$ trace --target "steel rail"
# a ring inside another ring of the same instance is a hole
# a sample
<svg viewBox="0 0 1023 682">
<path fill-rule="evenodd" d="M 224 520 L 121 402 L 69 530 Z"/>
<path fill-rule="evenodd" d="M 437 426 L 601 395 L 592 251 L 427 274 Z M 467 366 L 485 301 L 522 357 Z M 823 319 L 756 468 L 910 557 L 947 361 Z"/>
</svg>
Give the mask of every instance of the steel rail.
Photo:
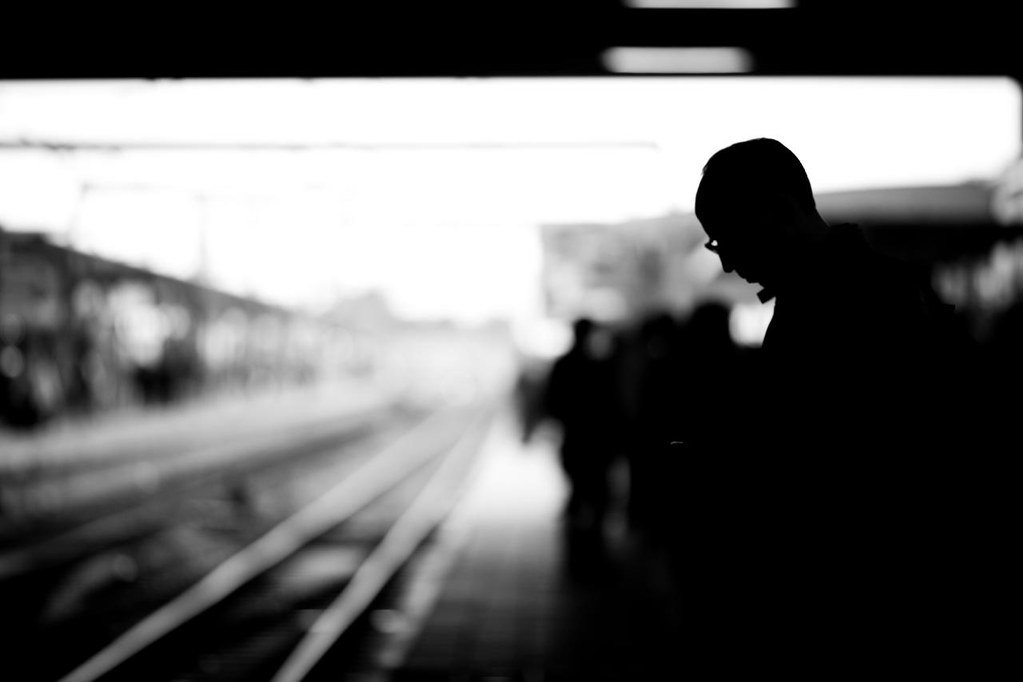
<svg viewBox="0 0 1023 682">
<path fill-rule="evenodd" d="M 374 455 L 364 464 L 315 500 L 230 557 L 177 597 L 148 615 L 112 642 L 61 678 L 59 682 L 93 682 L 121 665 L 140 652 L 217 604 L 255 578 L 276 566 L 308 544 L 343 522 L 414 474 L 436 457 L 437 439 L 450 436 L 449 420 L 464 421 L 467 405 L 447 405 L 436 410 Z"/>
</svg>

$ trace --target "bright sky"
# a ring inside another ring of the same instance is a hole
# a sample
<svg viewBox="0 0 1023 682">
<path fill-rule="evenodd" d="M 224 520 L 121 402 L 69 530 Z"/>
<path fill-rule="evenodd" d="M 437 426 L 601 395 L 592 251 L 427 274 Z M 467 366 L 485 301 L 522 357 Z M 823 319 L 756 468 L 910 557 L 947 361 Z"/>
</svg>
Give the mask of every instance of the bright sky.
<svg viewBox="0 0 1023 682">
<path fill-rule="evenodd" d="M 204 235 L 208 270 L 216 285 L 290 303 L 318 303 L 338 294 L 383 288 L 403 314 L 476 318 L 530 313 L 538 305 L 537 278 L 540 262 L 536 226 L 546 222 L 615 221 L 689 210 L 702 165 L 715 150 L 741 139 L 765 135 L 782 140 L 802 159 L 817 191 L 993 178 L 1020 154 L 1022 113 L 1019 87 L 1009 79 L 728 78 L 488 79 L 27 82 L 0 82 L 0 144 L 23 140 L 88 143 L 327 144 L 332 148 L 275 151 L 181 150 L 65 151 L 0 149 L 0 223 L 10 229 L 42 229 L 60 233 L 82 248 L 186 277 L 197 272 Z"/>
</svg>

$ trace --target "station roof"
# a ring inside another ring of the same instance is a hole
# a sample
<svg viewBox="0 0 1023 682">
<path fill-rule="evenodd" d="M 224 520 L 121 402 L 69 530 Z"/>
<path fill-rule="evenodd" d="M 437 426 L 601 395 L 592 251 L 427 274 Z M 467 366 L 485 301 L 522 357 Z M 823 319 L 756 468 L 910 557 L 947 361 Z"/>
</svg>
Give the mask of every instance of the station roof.
<svg viewBox="0 0 1023 682">
<path fill-rule="evenodd" d="M 0 78 L 379 77 L 597 76 L 615 72 L 607 56 L 615 48 L 726 48 L 739 50 L 752 73 L 772 75 L 1007 75 L 1019 79 L 1023 72 L 1023 54 L 1017 49 L 1019 34 L 1013 3 L 880 0 L 583 0 L 507 0 L 429 3 L 396 1 L 388 2 L 334 3 L 315 7 L 292 3 L 265 11 L 185 2 L 103 14 L 90 5 L 78 10 L 61 10 L 59 19 L 29 3 L 5 12 L 5 39 L 0 45 Z"/>
</svg>

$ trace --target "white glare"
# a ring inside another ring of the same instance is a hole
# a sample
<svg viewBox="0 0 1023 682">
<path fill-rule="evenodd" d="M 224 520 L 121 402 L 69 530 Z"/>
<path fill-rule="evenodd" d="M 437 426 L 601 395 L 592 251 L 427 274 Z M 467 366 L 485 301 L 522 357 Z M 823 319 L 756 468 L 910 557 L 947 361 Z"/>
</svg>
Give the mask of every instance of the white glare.
<svg viewBox="0 0 1023 682">
<path fill-rule="evenodd" d="M 625 4 L 630 7 L 644 9 L 786 9 L 795 7 L 795 0 L 625 0 Z"/>
<path fill-rule="evenodd" d="M 321 303 L 343 296 L 378 290 L 401 314 L 471 319 L 528 314 L 540 309 L 541 224 L 622 222 L 690 211 L 702 164 L 714 151 L 732 142 L 758 136 L 777 137 L 801 156 L 817 191 L 948 183 L 996 177 L 1020 153 L 1020 92 L 1013 80 L 994 78 L 779 78 L 721 77 L 489 79 L 7 82 L 0 84 L 0 225 L 9 230 L 42 230 L 86 250 L 187 278 L 204 273 L 214 285 L 287 303 Z M 120 151 L 96 149 L 102 144 L 129 145 Z M 193 145 L 193 149 L 155 149 L 160 145 Z M 45 143 L 71 144 L 62 151 L 40 146 Z M 94 146 L 75 152 L 75 142 Z"/>
<path fill-rule="evenodd" d="M 749 73 L 753 68 L 753 57 L 746 49 L 726 47 L 678 48 L 616 47 L 606 51 L 603 56 L 603 64 L 610 72 L 626 74 L 736 74 Z"/>
</svg>

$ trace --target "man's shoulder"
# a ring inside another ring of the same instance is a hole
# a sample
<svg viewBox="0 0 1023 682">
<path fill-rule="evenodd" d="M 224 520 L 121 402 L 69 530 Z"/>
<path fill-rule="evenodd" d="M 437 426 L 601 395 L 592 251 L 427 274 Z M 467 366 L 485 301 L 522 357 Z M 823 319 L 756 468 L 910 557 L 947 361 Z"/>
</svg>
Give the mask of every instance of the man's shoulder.
<svg viewBox="0 0 1023 682">
<path fill-rule="evenodd" d="M 803 279 L 798 286 L 779 293 L 765 339 L 765 346 L 776 344 L 826 342 L 833 347 L 867 342 L 871 339 L 884 343 L 896 341 L 898 336 L 913 335 L 930 325 L 953 316 L 953 309 L 943 303 L 935 294 L 925 271 L 885 255 L 865 250 L 855 254 L 838 254 L 816 263 L 810 276 Z"/>
<path fill-rule="evenodd" d="M 930 272 L 926 264 L 898 257 L 875 247 L 863 231 L 857 225 L 839 225 L 833 229 L 820 261 L 815 267 L 821 292 L 839 300 L 883 307 L 914 308 L 922 310 L 929 308 L 935 301 L 930 281 Z"/>
</svg>

